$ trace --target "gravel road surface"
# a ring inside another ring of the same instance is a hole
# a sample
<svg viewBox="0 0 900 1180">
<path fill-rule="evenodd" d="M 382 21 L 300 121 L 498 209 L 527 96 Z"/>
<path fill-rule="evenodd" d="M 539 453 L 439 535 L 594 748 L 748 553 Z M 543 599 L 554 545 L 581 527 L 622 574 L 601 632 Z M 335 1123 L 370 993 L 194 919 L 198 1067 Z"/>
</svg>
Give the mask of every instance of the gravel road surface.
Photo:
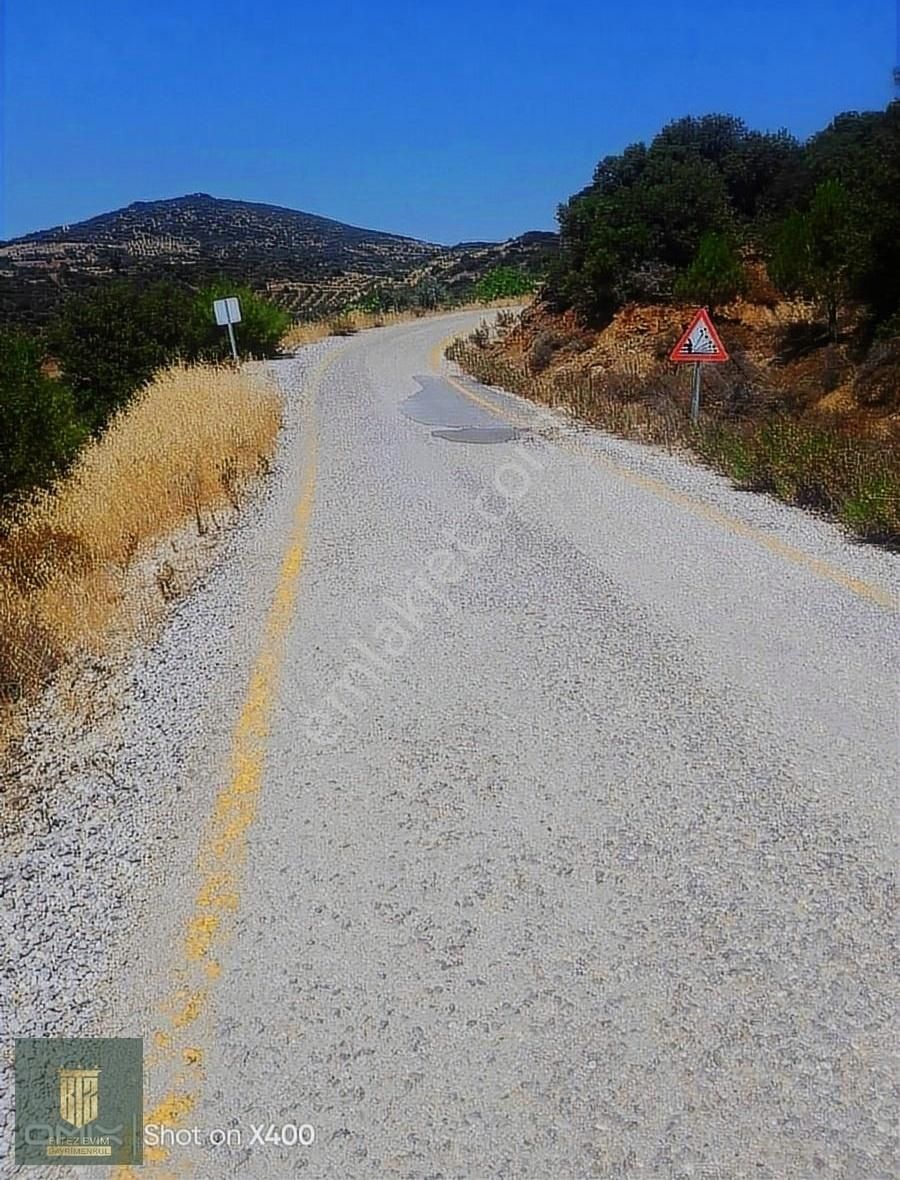
<svg viewBox="0 0 900 1180">
<path fill-rule="evenodd" d="M 587 431 L 511 396 L 477 386 L 438 358 L 441 340 L 479 322 L 467 313 L 326 341 L 273 366 L 287 398 L 287 422 L 270 486 L 229 539 L 214 569 L 130 670 L 106 777 L 129 791 L 95 841 L 88 920 L 67 914 L 75 942 L 103 929 L 104 953 L 62 955 L 19 979 L 16 1031 L 93 1031 L 146 1037 L 148 1123 L 170 1122 L 192 1141 L 159 1146 L 141 1175 L 247 1180 L 658 1178 L 885 1180 L 896 1175 L 897 1074 L 890 1054 L 898 994 L 892 938 L 895 786 L 897 781 L 896 557 L 846 540 L 835 526 L 753 494 L 670 455 Z M 73 834 L 52 826 L 41 839 L 49 863 Z M 76 992 L 84 1003 L 79 1021 L 64 1014 Z M 28 1009 L 39 976 L 42 1006 Z"/>
</svg>

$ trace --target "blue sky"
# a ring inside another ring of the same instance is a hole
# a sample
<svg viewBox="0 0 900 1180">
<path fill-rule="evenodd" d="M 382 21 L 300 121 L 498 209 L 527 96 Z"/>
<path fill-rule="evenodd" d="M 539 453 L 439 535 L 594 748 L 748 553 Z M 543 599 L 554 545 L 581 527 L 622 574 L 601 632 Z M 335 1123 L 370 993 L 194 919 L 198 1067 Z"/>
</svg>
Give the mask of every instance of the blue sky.
<svg viewBox="0 0 900 1180">
<path fill-rule="evenodd" d="M 719 111 L 739 115 L 758 128 L 786 127 L 804 138 L 841 110 L 882 108 L 891 97 L 890 72 L 896 50 L 896 0 L 733 0 L 707 5 L 701 0 L 569 0 L 454 0 L 316 0 L 3 0 L 3 238 L 85 217 L 129 203 L 196 192 L 286 205 L 361 225 L 449 243 L 465 239 L 501 239 L 532 228 L 553 228 L 556 204 L 588 182 L 595 162 L 683 114 Z"/>
</svg>

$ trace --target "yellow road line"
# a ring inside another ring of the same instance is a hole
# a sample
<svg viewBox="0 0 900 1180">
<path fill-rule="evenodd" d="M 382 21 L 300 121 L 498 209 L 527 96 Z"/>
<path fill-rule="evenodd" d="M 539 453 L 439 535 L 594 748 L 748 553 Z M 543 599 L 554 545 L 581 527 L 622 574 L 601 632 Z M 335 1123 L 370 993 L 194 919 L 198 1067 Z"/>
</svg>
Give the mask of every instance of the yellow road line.
<svg viewBox="0 0 900 1180">
<path fill-rule="evenodd" d="M 900 606 L 896 598 L 884 588 L 855 577 L 702 501 L 671 488 L 663 482 L 637 473 L 580 445 L 575 440 L 555 438 L 555 443 L 596 465 L 605 468 L 626 482 L 686 510 L 696 517 L 713 522 L 733 534 L 750 540 L 787 561 L 805 568 L 820 578 L 833 583 L 863 599 L 885 608 L 897 610 Z M 448 374 L 442 373 L 443 379 L 470 400 L 506 423 L 521 428 L 528 425 L 527 421 L 515 419 L 494 403 L 476 393 Z M 458 332 L 438 344 L 432 352 L 431 360 L 433 370 L 440 372 L 442 359 L 449 343 L 458 337 Z"/>
<path fill-rule="evenodd" d="M 175 973 L 178 985 L 163 1006 L 163 1027 L 152 1034 L 158 1057 L 179 1064 L 174 1088 L 145 1116 L 145 1122 L 178 1128 L 196 1107 L 203 1079 L 203 1050 L 187 1042 L 188 1030 L 202 1013 L 209 997 L 209 983 L 220 976 L 220 966 L 212 957 L 212 950 L 226 937 L 225 921 L 238 907 L 241 870 L 246 858 L 248 830 L 255 819 L 262 786 L 271 714 L 284 655 L 286 635 L 294 614 L 314 499 L 317 448 L 315 422 L 315 397 L 325 372 L 346 348 L 327 356 L 311 376 L 306 414 L 303 475 L 300 493 L 294 509 L 293 523 L 245 697 L 232 739 L 229 780 L 215 799 L 208 830 L 197 857 L 200 884 L 186 930 L 183 949 L 184 967 Z M 169 1152 L 154 1147 L 145 1152 L 146 1163 L 164 1162 Z M 119 1169 L 113 1174 L 119 1180 L 128 1180 L 133 1174 L 130 1169 Z"/>
</svg>

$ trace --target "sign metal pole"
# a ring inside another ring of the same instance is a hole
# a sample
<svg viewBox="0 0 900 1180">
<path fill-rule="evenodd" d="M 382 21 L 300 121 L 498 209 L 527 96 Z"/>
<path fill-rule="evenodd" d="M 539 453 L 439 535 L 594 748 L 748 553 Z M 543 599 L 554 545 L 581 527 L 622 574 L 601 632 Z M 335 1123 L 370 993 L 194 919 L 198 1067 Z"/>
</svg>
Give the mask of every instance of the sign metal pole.
<svg viewBox="0 0 900 1180">
<path fill-rule="evenodd" d="M 217 325 L 227 327 L 232 357 L 236 367 L 239 363 L 239 356 L 236 343 L 234 325 L 242 321 L 242 317 L 239 299 L 233 296 L 214 300 L 213 307 L 214 315 Z"/>
<path fill-rule="evenodd" d="M 693 368 L 692 394 L 691 405 L 691 421 L 695 426 L 699 420 L 701 389 L 701 383 L 702 365 L 699 363 L 694 363 Z"/>
</svg>

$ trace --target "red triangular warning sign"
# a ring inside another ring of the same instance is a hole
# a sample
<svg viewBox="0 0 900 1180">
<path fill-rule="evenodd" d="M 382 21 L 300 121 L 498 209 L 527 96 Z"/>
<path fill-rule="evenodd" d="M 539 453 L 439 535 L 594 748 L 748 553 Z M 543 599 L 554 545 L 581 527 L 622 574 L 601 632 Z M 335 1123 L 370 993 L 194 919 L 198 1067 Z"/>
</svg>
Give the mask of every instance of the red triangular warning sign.
<svg viewBox="0 0 900 1180">
<path fill-rule="evenodd" d="M 704 308 L 697 311 L 692 321 L 681 337 L 670 355 L 670 360 L 674 362 L 691 362 L 720 363 L 728 360 L 729 356 L 712 322 L 707 310 Z"/>
</svg>

